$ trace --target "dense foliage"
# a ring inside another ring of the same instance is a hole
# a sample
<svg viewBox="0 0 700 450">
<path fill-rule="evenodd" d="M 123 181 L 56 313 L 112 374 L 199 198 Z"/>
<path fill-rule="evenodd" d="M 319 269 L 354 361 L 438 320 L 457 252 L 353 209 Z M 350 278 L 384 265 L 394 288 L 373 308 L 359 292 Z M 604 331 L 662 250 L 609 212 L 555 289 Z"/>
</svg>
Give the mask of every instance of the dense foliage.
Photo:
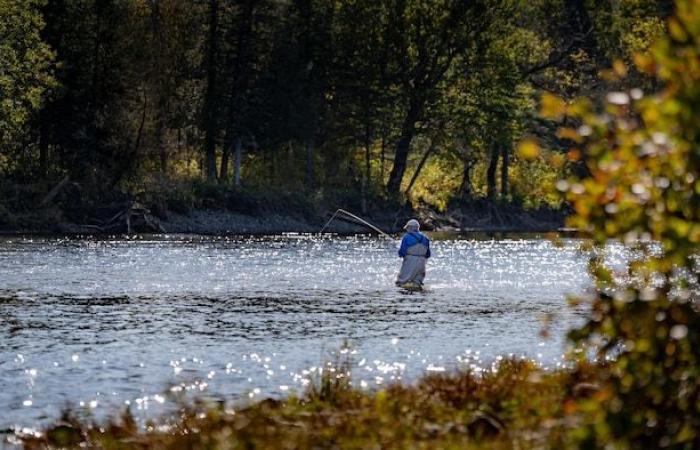
<svg viewBox="0 0 700 450">
<path fill-rule="evenodd" d="M 41 107 L 48 90 L 54 85 L 52 71 L 54 56 L 48 45 L 41 40 L 40 32 L 45 24 L 39 10 L 42 0 L 1 0 L 0 5 L 0 170 L 20 164 L 31 164 L 30 154 L 33 141 L 30 124 L 31 119 Z M 17 161 L 10 161 L 13 156 Z"/>
<path fill-rule="evenodd" d="M 700 306 L 698 302 L 700 275 L 698 248 L 700 240 L 700 3 L 696 0 L 679 0 L 675 16 L 669 21 L 669 34 L 654 46 L 652 53 L 636 55 L 639 70 L 648 73 L 663 89 L 647 95 L 639 88 L 609 93 L 600 109 L 586 98 L 569 104 L 550 97 L 547 112 L 554 119 L 565 117 L 578 128 L 562 128 L 559 133 L 572 141 L 571 158 L 585 163 L 585 174 L 558 183 L 576 212 L 570 223 L 591 236 L 601 249 L 591 264 L 599 288 L 591 294 L 592 308 L 586 325 L 571 334 L 577 343 L 590 345 L 602 360 L 612 361 L 600 369 L 601 391 L 578 406 L 595 417 L 582 436 L 583 443 L 598 446 L 611 442 L 620 447 L 695 448 L 700 444 Z M 602 248 L 613 238 L 631 249 L 631 262 L 625 271 L 609 267 Z M 626 76 L 620 65 L 618 76 Z"/>
<path fill-rule="evenodd" d="M 336 0 L 65 0 L 25 1 L 3 0 L 0 15 L 2 34 L 0 175 L 16 184 L 43 183 L 44 193 L 67 176 L 87 196 L 103 197 L 112 191 L 172 192 L 174 186 L 198 180 L 238 186 L 308 189 L 308 195 L 344 191 L 359 197 L 405 197 L 443 208 L 453 199 L 513 199 L 531 206 L 559 201 L 544 194 L 563 168 L 524 161 L 512 152 L 513 143 L 530 134 L 554 141 L 553 129 L 535 116 L 537 99 L 542 88 L 568 96 L 599 92 L 600 73 L 614 56 L 629 59 L 632 51 L 646 48 L 653 37 L 663 31 L 663 18 L 672 10 L 668 1 L 624 0 L 611 10 L 583 0 L 480 0 L 474 1 Z"/>
</svg>

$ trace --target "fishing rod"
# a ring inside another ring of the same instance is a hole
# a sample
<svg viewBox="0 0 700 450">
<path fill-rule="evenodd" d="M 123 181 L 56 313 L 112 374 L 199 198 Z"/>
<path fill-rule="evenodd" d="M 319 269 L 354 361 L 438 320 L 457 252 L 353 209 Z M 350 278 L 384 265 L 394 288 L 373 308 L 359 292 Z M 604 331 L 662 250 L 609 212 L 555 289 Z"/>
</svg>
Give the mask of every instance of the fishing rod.
<svg viewBox="0 0 700 450">
<path fill-rule="evenodd" d="M 393 240 L 394 238 L 380 229 L 376 226 L 365 220 L 345 210 L 338 208 L 321 230 L 320 233 L 323 233 L 333 220 L 340 214 L 342 214 L 349 217 L 375 231 L 381 235 L 388 238 Z"/>
</svg>

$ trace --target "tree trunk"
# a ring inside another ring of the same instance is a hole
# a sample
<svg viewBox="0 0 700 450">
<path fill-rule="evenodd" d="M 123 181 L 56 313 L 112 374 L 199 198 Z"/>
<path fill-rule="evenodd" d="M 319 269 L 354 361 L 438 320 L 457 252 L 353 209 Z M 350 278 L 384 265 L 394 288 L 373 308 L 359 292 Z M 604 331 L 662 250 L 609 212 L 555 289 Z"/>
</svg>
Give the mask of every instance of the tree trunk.
<svg viewBox="0 0 700 450">
<path fill-rule="evenodd" d="M 237 137 L 235 143 L 234 166 L 234 187 L 240 187 L 241 183 L 241 171 L 242 149 L 242 141 L 241 137 Z"/>
<path fill-rule="evenodd" d="M 365 174 L 363 178 L 362 186 L 361 199 L 361 210 L 362 214 L 367 214 L 367 197 L 371 180 L 371 135 L 368 129 L 366 130 L 364 147 L 365 153 Z"/>
<path fill-rule="evenodd" d="M 165 140 L 165 126 L 163 118 L 159 117 L 157 120 L 156 138 L 159 151 L 160 169 L 162 175 L 167 175 L 167 152 Z M 159 114 L 163 114 L 163 111 L 159 111 Z"/>
<path fill-rule="evenodd" d="M 287 164 L 290 171 L 296 169 L 295 159 L 294 156 L 294 152 L 293 141 L 289 139 L 287 149 Z"/>
<path fill-rule="evenodd" d="M 390 196 L 397 198 L 406 168 L 407 159 L 411 143 L 416 131 L 415 126 L 420 117 L 423 104 L 422 100 L 414 98 L 403 122 L 401 135 L 397 143 L 396 148 L 394 161 L 387 185 L 387 191 Z"/>
<path fill-rule="evenodd" d="M 178 126 L 177 131 L 177 140 L 176 149 L 177 155 L 182 155 L 182 128 Z M 186 171 L 189 176 L 191 164 L 189 147 L 188 145 L 185 149 Z"/>
<path fill-rule="evenodd" d="M 230 153 L 232 147 L 234 151 L 234 183 L 236 187 L 240 186 L 240 170 L 242 146 L 242 140 L 240 136 L 242 129 L 241 125 L 244 113 L 245 93 L 248 84 L 249 70 L 249 57 L 254 21 L 255 0 L 247 0 L 243 6 L 241 22 L 238 27 L 236 39 L 237 43 L 235 55 L 232 65 L 233 70 L 232 75 L 230 96 L 228 108 L 228 116 L 229 124 L 227 128 L 230 138 L 230 142 L 225 149 Z M 229 155 L 226 153 L 225 157 L 228 164 Z M 235 134 L 237 135 L 236 139 L 231 138 Z"/>
<path fill-rule="evenodd" d="M 386 138 L 383 133 L 381 140 L 380 166 L 380 183 L 384 183 L 385 168 L 386 148 Z"/>
<path fill-rule="evenodd" d="M 487 170 L 487 198 L 492 201 L 496 198 L 496 175 L 499 156 L 499 148 L 497 143 L 494 142 L 490 144 L 489 155 L 489 164 Z"/>
<path fill-rule="evenodd" d="M 474 166 L 473 160 L 468 159 L 464 159 L 463 166 L 463 178 L 462 183 L 460 189 L 460 197 L 462 201 L 466 201 L 472 198 L 473 192 L 471 181 L 471 172 Z"/>
<path fill-rule="evenodd" d="M 505 199 L 508 195 L 509 191 L 509 182 L 508 178 L 509 160 L 509 150 L 507 145 L 503 144 L 500 148 L 501 158 L 502 158 L 501 165 L 501 197 Z"/>
<path fill-rule="evenodd" d="M 432 153 L 434 149 L 434 145 L 431 143 L 430 147 L 426 150 L 415 171 L 413 175 L 405 192 L 406 196 L 410 192 L 418 177 L 423 167 Z"/>
<path fill-rule="evenodd" d="M 143 95 L 143 107 L 141 115 L 140 123 L 133 145 L 126 149 L 127 154 L 132 157 L 120 159 L 121 163 L 116 165 L 108 174 L 112 176 L 105 184 L 103 179 L 101 183 L 106 186 L 107 190 L 112 190 L 122 179 L 132 167 L 133 162 L 138 154 L 141 146 L 147 117 L 148 105 L 148 95 Z M 95 177 L 95 172 L 89 172 L 94 179 Z"/>
<path fill-rule="evenodd" d="M 224 184 L 228 183 L 228 175 L 229 161 L 231 150 L 231 139 L 226 137 L 222 151 L 222 156 L 220 164 L 219 177 L 219 183 Z"/>
<path fill-rule="evenodd" d="M 207 67 L 207 88 L 205 98 L 205 109 L 204 113 L 205 121 L 205 138 L 204 149 L 206 160 L 206 173 L 208 181 L 216 181 L 216 137 L 217 133 L 216 118 L 216 87 L 217 81 L 216 68 L 217 46 L 218 22 L 218 0 L 210 0 L 210 18 L 208 42 Z"/>
<path fill-rule="evenodd" d="M 305 143 L 306 151 L 306 184 L 308 189 L 313 189 L 314 185 L 314 151 L 313 140 L 310 138 L 308 138 Z"/>
<path fill-rule="evenodd" d="M 160 7 L 160 3 L 153 0 L 149 4 L 151 11 L 150 15 L 152 32 L 157 42 L 155 49 L 157 53 L 152 59 L 151 82 L 156 91 L 157 103 L 154 120 L 155 124 L 156 144 L 158 148 L 161 174 L 164 178 L 167 174 L 167 149 L 165 139 L 167 125 L 166 118 L 168 107 L 168 97 L 164 73 L 165 73 L 163 61 L 165 54 L 165 50 Z"/>
<path fill-rule="evenodd" d="M 366 195 L 367 187 L 367 180 L 363 178 L 361 185 L 361 212 L 364 216 L 367 212 L 367 197 L 366 199 L 367 193 Z"/>
<path fill-rule="evenodd" d="M 48 175 L 49 145 L 50 134 L 49 127 L 50 122 L 46 112 L 42 110 L 41 114 L 40 133 L 39 145 L 40 151 L 39 166 L 41 177 L 45 177 Z"/>
<path fill-rule="evenodd" d="M 277 169 L 275 164 L 276 160 L 272 152 L 262 152 L 263 157 L 263 161 L 269 162 L 269 168 L 270 170 L 269 175 L 270 185 L 274 185 L 278 182 L 277 177 Z"/>
<path fill-rule="evenodd" d="M 369 141 L 369 138 L 365 143 L 365 179 L 367 184 L 369 185 L 371 178 L 371 145 Z"/>
</svg>

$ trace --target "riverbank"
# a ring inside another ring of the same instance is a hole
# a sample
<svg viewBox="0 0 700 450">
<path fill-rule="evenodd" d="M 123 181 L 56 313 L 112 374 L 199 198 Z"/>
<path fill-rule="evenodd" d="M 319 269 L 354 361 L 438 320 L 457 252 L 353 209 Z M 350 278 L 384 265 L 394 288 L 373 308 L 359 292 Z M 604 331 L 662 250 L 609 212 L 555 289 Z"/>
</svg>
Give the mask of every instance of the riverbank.
<svg viewBox="0 0 700 450">
<path fill-rule="evenodd" d="M 216 185 L 196 185 L 134 195 L 114 190 L 97 196 L 86 196 L 77 184 L 66 183 L 49 190 L 37 186 L 6 188 L 0 206 L 0 234 L 82 234 L 159 233 L 227 234 L 274 234 L 294 232 L 303 233 L 318 232 L 338 208 L 353 212 L 388 233 L 399 233 L 406 220 L 415 217 L 421 221 L 425 230 L 432 231 L 537 232 L 557 231 L 564 226 L 565 211 L 543 208 L 536 210 L 527 209 L 516 203 L 494 202 L 477 198 L 467 202 L 455 202 L 444 211 L 438 211 L 429 205 L 414 207 L 378 196 L 362 199 L 350 192 L 293 193 L 271 190 L 234 189 Z M 364 225 L 340 217 L 329 224 L 327 231 L 338 233 L 359 233 L 371 231 Z"/>
<path fill-rule="evenodd" d="M 289 233 L 318 233 L 332 214 L 318 215 L 308 218 L 282 212 L 257 216 L 221 210 L 196 209 L 185 213 L 168 213 L 167 218 L 159 219 L 155 216 L 154 226 L 136 223 L 130 232 L 216 235 L 229 234 L 242 234 L 263 235 Z M 556 217 L 525 211 L 507 214 L 505 222 L 500 219 L 492 221 L 479 214 L 465 215 L 458 211 L 446 214 L 424 209 L 401 214 L 401 221 L 377 214 L 361 216 L 387 233 L 394 234 L 402 232 L 401 226 L 408 218 L 417 217 L 426 231 L 450 232 L 482 232 L 486 233 L 505 232 L 509 233 L 530 232 L 555 232 L 564 230 L 564 215 L 552 214 Z M 53 210 L 21 215 L 10 223 L 0 226 L 0 234 L 10 235 L 23 234 L 47 234 L 92 235 L 129 233 L 126 223 L 104 229 L 96 223 L 79 223 L 63 220 L 55 220 L 57 213 Z M 373 232 L 365 226 L 336 218 L 324 231 L 342 234 Z"/>
<path fill-rule="evenodd" d="M 353 384 L 347 364 L 327 365 L 323 375 L 315 380 L 304 394 L 280 400 L 268 399 L 254 403 L 231 406 L 195 404 L 181 407 L 176 420 L 156 420 L 145 428 L 138 426 L 128 411 L 103 425 L 67 413 L 63 419 L 34 436 L 24 436 L 20 442 L 27 449 L 86 447 L 100 449 L 169 449 L 192 448 L 228 449 L 271 448 L 301 449 L 312 448 L 443 448 L 570 448 L 585 436 L 584 427 L 590 419 L 576 405 L 597 392 L 593 367 L 580 367 L 576 369 L 544 370 L 530 361 L 505 359 L 480 373 L 473 371 L 428 374 L 413 385 L 395 384 L 379 390 L 368 390 Z"/>
<path fill-rule="evenodd" d="M 94 220 L 88 223 L 80 223 L 64 220 L 54 220 L 59 215 L 54 211 L 39 211 L 35 213 L 20 215 L 9 225 L 0 226 L 0 234 L 9 235 L 43 235 L 47 234 L 86 235 L 145 233 L 158 234 L 241 235 L 267 235 L 289 233 L 317 233 L 333 213 L 323 216 L 315 214 L 309 217 L 283 211 L 254 215 L 238 213 L 225 210 L 196 209 L 183 213 L 169 212 L 166 217 L 160 218 L 152 213 L 151 209 L 144 209 L 137 205 L 138 212 L 135 219 L 128 225 L 124 219 L 117 223 Z M 366 226 L 338 219 L 330 224 L 325 231 L 340 234 L 363 233 L 370 231 Z M 372 215 L 369 220 L 388 233 L 397 233 L 401 228 L 390 221 Z M 123 215 L 130 214 L 130 207 L 126 206 Z"/>
</svg>

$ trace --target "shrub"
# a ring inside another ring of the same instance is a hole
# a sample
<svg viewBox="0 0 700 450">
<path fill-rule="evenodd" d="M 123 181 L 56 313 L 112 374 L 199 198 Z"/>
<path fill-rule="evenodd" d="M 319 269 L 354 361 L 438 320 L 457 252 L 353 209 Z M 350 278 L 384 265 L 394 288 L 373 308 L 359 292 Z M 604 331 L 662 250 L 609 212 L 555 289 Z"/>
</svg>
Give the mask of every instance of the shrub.
<svg viewBox="0 0 700 450">
<path fill-rule="evenodd" d="M 575 342 L 596 349 L 599 359 L 612 361 L 599 368 L 601 388 L 597 395 L 578 404 L 579 409 L 592 415 L 592 421 L 581 430 L 580 443 L 583 447 L 614 445 L 623 448 L 697 448 L 700 444 L 700 312 L 698 308 L 698 245 L 700 241 L 700 54 L 700 3 L 696 0 L 678 0 L 675 16 L 668 22 L 669 34 L 656 45 L 651 56 L 637 56 L 637 64 L 664 88 L 659 92 L 645 97 L 640 89 L 609 93 L 601 110 L 586 99 L 568 104 L 550 97 L 542 101 L 551 118 L 567 117 L 582 125 L 576 129 L 561 128 L 559 134 L 569 138 L 581 147 L 570 154 L 571 159 L 582 157 L 590 175 L 562 180 L 558 185 L 574 208 L 571 224 L 588 234 L 602 249 L 611 238 L 634 248 L 635 255 L 625 274 L 615 274 L 599 256 L 591 265 L 599 287 L 592 295 L 591 310 L 586 325 L 570 334 Z"/>
</svg>

